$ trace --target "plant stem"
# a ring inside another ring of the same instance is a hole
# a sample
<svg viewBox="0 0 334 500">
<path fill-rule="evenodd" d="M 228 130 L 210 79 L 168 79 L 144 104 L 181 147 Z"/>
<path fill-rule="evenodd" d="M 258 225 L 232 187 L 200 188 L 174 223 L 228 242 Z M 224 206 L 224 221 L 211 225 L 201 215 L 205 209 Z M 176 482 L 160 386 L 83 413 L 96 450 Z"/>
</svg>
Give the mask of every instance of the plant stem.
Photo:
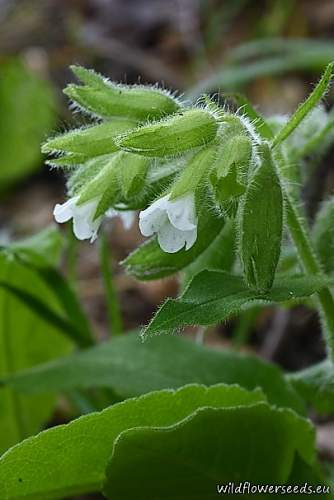
<svg viewBox="0 0 334 500">
<path fill-rule="evenodd" d="M 305 222 L 297 210 L 289 195 L 285 193 L 286 204 L 287 208 L 287 221 L 290 233 L 297 249 L 300 260 L 306 272 L 310 274 L 322 274 L 322 270 L 312 246 L 308 233 Z M 318 292 L 318 298 L 320 314 L 324 332 L 324 336 L 326 344 L 328 357 L 334 360 L 334 299 L 330 290 L 327 286 Z"/>
<path fill-rule="evenodd" d="M 78 249 L 77 240 L 73 234 L 72 225 L 68 223 L 67 230 L 67 252 L 66 256 L 67 258 L 67 273 L 68 279 L 71 283 L 76 290 L 77 276 L 77 267 Z"/>
<path fill-rule="evenodd" d="M 106 234 L 102 231 L 100 241 L 100 264 L 106 296 L 108 318 L 109 328 L 113 335 L 117 335 L 123 333 L 123 325 L 117 293 L 115 287 L 112 269 L 110 264 L 111 256 L 111 251 L 107 239 Z"/>
<path fill-rule="evenodd" d="M 258 316 L 260 308 L 258 307 L 254 307 L 245 311 L 239 316 L 239 320 L 233 332 L 233 336 L 232 343 L 233 347 L 238 350 L 242 347 L 247 344 L 253 326 Z"/>
</svg>

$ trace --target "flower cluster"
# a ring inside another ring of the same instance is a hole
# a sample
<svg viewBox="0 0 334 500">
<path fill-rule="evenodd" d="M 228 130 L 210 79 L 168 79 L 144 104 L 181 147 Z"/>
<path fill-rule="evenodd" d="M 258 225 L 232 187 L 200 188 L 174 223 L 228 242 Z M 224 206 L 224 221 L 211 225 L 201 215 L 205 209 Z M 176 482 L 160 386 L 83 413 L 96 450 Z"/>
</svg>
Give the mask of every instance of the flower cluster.
<svg viewBox="0 0 334 500">
<path fill-rule="evenodd" d="M 245 190 L 249 173 L 256 163 L 257 137 L 251 124 L 246 118 L 226 111 L 207 99 L 195 106 L 188 106 L 173 95 L 156 87 L 130 86 L 114 84 L 91 70 L 75 67 L 73 71 L 82 83 L 78 85 L 71 84 L 64 90 L 79 110 L 91 116 L 96 123 L 49 139 L 43 146 L 43 152 L 53 154 L 54 158 L 49 160 L 49 164 L 67 169 L 69 199 L 62 205 L 57 204 L 54 210 L 54 216 L 57 222 L 62 223 L 73 219 L 73 230 L 77 238 L 95 240 L 104 218 L 120 217 L 126 228 L 130 227 L 139 209 L 139 229 L 144 236 L 155 236 L 163 252 L 174 253 L 183 249 L 187 252 L 196 242 L 200 215 L 211 208 L 223 216 L 229 215 L 231 203 L 235 207 Z"/>
</svg>

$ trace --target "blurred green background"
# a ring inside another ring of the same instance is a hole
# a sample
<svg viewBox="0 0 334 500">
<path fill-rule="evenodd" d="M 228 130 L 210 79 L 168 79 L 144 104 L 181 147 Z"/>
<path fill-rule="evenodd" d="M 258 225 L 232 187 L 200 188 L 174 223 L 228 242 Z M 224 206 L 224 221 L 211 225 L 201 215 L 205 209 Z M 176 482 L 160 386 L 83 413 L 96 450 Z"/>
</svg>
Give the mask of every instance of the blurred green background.
<svg viewBox="0 0 334 500">
<path fill-rule="evenodd" d="M 258 109 L 266 115 L 291 112 L 307 95 L 326 64 L 334 59 L 334 4 L 333 0 L 157 0 L 0 0 L 0 246 L 18 238 L 30 236 L 47 227 L 53 222 L 52 212 L 55 204 L 66 198 L 64 174 L 45 166 L 39 145 L 51 134 L 71 128 L 75 122 L 84 123 L 86 119 L 70 112 L 62 88 L 74 78 L 68 67 L 74 63 L 93 68 L 114 80 L 130 83 L 159 83 L 179 92 L 191 101 L 205 92 L 214 95 L 237 91 L 245 93 Z M 209 332 L 204 342 L 214 345 L 230 345 L 232 331 L 237 329 L 239 340 L 249 339 L 248 349 L 255 351 L 265 358 L 276 361 L 288 370 L 300 369 L 323 358 L 324 350 L 315 311 L 299 306 L 291 310 L 270 308 L 254 310 Z M 142 240 L 137 228 L 125 233 L 120 223 L 115 223 L 107 239 L 114 261 L 115 282 L 126 329 L 132 329 L 147 322 L 162 299 L 176 293 L 178 284 L 175 278 L 154 282 L 140 283 L 125 275 L 118 263 Z M 107 338 L 108 324 L 103 285 L 101 281 L 97 247 L 86 242 L 75 245 L 69 232 L 66 239 L 70 257 L 75 261 L 75 283 L 86 310 L 100 339 Z M 315 207 L 334 187 L 334 149 L 331 149 L 312 175 L 303 195 L 309 216 L 313 216 Z M 71 260 L 67 259 L 61 266 L 71 277 Z M 324 103 L 329 109 L 332 105 L 333 97 L 330 93 Z M 40 354 L 32 348 L 30 354 L 38 363 Z M 68 349 L 59 343 L 59 354 Z"/>
<path fill-rule="evenodd" d="M 75 63 L 94 68 L 114 80 L 130 83 L 145 82 L 159 82 L 169 88 L 179 90 L 187 99 L 195 99 L 204 91 L 213 95 L 234 91 L 243 91 L 263 114 L 289 113 L 307 94 L 326 64 L 334 58 L 334 2 L 330 0 L 264 0 L 255 2 L 247 0 L 28 0 L 1 0 L 0 8 L 0 243 L 31 235 L 51 224 L 54 204 L 65 198 L 65 183 L 62 174 L 45 166 L 40 151 L 40 143 L 50 134 L 69 129 L 76 119 L 84 123 L 85 119 L 69 110 L 62 88 L 73 78 L 68 66 Z M 252 318 L 247 319 L 247 329 L 251 324 L 253 345 L 265 356 L 280 362 L 288 369 L 300 368 L 322 357 L 323 350 L 314 313 L 301 308 L 294 312 L 286 312 L 283 320 L 270 310 L 253 316 L 257 319 L 252 327 Z M 126 328 L 133 328 L 147 321 L 162 299 L 176 291 L 178 285 L 174 279 L 150 283 L 138 283 L 124 274 L 118 263 L 141 239 L 136 227 L 129 233 L 124 232 L 120 224 L 115 224 L 109 238 L 115 262 L 114 269 Z M 101 338 L 106 337 L 107 322 L 96 247 L 84 242 L 75 248 L 78 258 L 78 288 L 86 308 Z M 314 204 L 333 189 L 332 151 L 330 150 L 306 191 L 305 197 L 310 215 Z M 264 341 L 263 332 L 273 320 L 273 313 L 285 333 L 276 345 L 271 339 Z M 212 333 L 212 342 L 229 342 L 229 324 Z M 325 104 L 330 108 L 333 97 L 329 95 Z"/>
</svg>

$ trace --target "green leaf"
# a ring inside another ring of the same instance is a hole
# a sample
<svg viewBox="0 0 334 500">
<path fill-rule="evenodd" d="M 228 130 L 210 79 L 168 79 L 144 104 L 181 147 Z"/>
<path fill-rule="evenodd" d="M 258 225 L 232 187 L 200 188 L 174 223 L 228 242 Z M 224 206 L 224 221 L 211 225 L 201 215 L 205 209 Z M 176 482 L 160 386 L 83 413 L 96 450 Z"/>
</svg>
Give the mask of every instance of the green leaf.
<svg viewBox="0 0 334 500">
<path fill-rule="evenodd" d="M 30 291 L 28 292 L 21 287 L 12 285 L 6 281 L 0 281 L 0 288 L 3 290 L 29 309 L 39 318 L 45 321 L 48 325 L 61 331 L 64 335 L 68 336 L 71 340 L 80 345 L 86 346 L 91 344 L 91 342 L 83 342 L 81 333 L 72 322 L 61 314 L 57 312 L 46 302 L 43 296 L 43 300 Z"/>
<path fill-rule="evenodd" d="M 104 486 L 104 491 L 108 499 L 113 500 L 147 499 L 164 500 L 171 500 L 176 498 L 193 500 L 217 498 L 217 485 L 233 483 L 237 485 L 241 481 L 248 481 L 254 484 L 283 484 L 288 481 L 296 453 L 308 463 L 312 463 L 314 459 L 314 432 L 310 423 L 289 411 L 278 410 L 263 404 L 225 409 L 202 408 L 183 421 L 173 426 L 159 429 L 145 428 L 131 429 L 122 433 L 116 441 L 110 461 L 107 468 L 107 479 Z M 131 481 L 125 481 L 126 477 L 131 477 Z"/>
<path fill-rule="evenodd" d="M 291 386 L 283 377 L 278 368 L 255 357 L 226 350 L 222 351 L 204 347 L 181 337 L 173 336 L 165 336 L 153 337 L 142 343 L 137 332 L 113 339 L 109 342 L 15 375 L 2 381 L 17 391 L 31 393 L 51 391 L 69 391 L 75 389 L 84 389 L 96 387 L 109 387 L 123 398 L 140 395 L 155 390 L 170 388 L 177 388 L 190 383 L 200 383 L 211 385 L 221 382 L 228 384 L 238 384 L 250 390 L 260 386 L 272 404 L 294 408 L 298 413 L 303 413 L 303 405 Z"/>
<path fill-rule="evenodd" d="M 288 482 L 288 484 L 293 485 L 301 485 L 303 489 L 302 488 L 299 495 L 293 493 L 293 498 L 296 498 L 302 500 L 305 498 L 305 493 L 315 498 L 319 498 L 320 493 L 316 493 L 308 492 L 310 487 L 316 488 L 320 486 L 321 487 L 325 487 L 323 495 L 326 495 L 326 498 L 333 500 L 333 493 L 330 493 L 331 489 L 328 484 L 325 480 L 324 475 L 320 468 L 318 464 L 312 467 L 308 464 L 303 461 L 297 454 L 292 469 Z M 328 487 L 328 493 L 324 493 Z"/>
<path fill-rule="evenodd" d="M 165 157 L 174 156 L 200 146 L 210 143 L 216 136 L 218 125 L 217 121 L 213 114 L 204 109 L 192 108 L 166 118 L 160 121 L 141 126 L 116 138 L 116 143 L 123 150 L 149 157 Z"/>
<path fill-rule="evenodd" d="M 302 398 L 321 414 L 334 414 L 334 366 L 331 360 L 327 360 L 295 373 L 288 375 L 287 378 L 293 385 Z"/>
<path fill-rule="evenodd" d="M 56 226 L 51 226 L 30 237 L 13 242 L 6 246 L 0 247 L 0 252 L 4 252 L 9 256 L 20 259 L 28 265 L 37 267 L 52 266 L 59 262 L 59 261 L 64 244 L 64 239 Z"/>
<path fill-rule="evenodd" d="M 213 213 L 204 205 L 199 215 L 197 240 L 191 249 L 187 251 L 183 249 L 176 253 L 170 254 L 162 251 L 155 237 L 150 239 L 133 252 L 122 262 L 128 274 L 135 276 L 138 280 L 152 280 L 157 279 L 171 275 L 184 268 L 199 257 L 216 238 L 224 224 L 224 219 Z"/>
<path fill-rule="evenodd" d="M 30 71 L 18 60 L 11 60 L 1 65 L 0 94 L 0 107 L 1 111 L 0 126 L 0 191 L 4 190 L 13 183 L 29 174 L 40 165 L 40 142 L 53 126 L 55 119 L 55 102 L 53 90 L 47 81 L 42 80 Z"/>
<path fill-rule="evenodd" d="M 170 333 L 187 325 L 209 325 L 224 321 L 241 310 L 260 304 L 272 304 L 307 297 L 329 284 L 328 279 L 318 276 L 299 276 L 277 279 L 271 290 L 265 293 L 259 293 L 245 286 L 241 277 L 232 275 L 222 271 L 211 271 L 205 270 L 195 276 L 183 294 L 177 299 L 167 299 L 148 325 L 144 330 L 143 335 L 147 336 L 162 333 Z"/>
<path fill-rule="evenodd" d="M 60 152 L 69 153 L 73 153 L 85 156 L 86 159 L 101 155 L 113 153 L 119 149 L 112 138 L 134 127 L 137 122 L 121 119 L 113 119 L 112 121 L 108 121 L 100 124 L 68 132 L 57 136 L 49 140 L 42 145 L 42 153 L 55 153 Z"/>
<path fill-rule="evenodd" d="M 152 393 L 137 399 L 131 399 L 113 406 L 99 413 L 94 413 L 80 418 L 67 425 L 58 426 L 43 432 L 33 439 L 29 439 L 12 449 L 0 459 L 0 499 L 5 500 L 12 500 L 20 498 L 31 499 L 59 498 L 100 489 L 105 478 L 105 469 L 115 441 L 122 431 L 136 427 L 163 427 L 172 425 L 182 420 L 201 407 L 228 408 L 235 405 L 250 405 L 264 399 L 260 392 L 249 393 L 236 386 L 228 387 L 221 385 L 208 388 L 196 385 L 183 388 L 176 392 L 170 390 Z"/>
<path fill-rule="evenodd" d="M 70 329 L 67 333 L 71 339 L 75 341 L 78 346 L 85 347 L 94 344 L 94 337 L 88 319 L 81 306 L 79 299 L 65 278 L 55 268 L 49 267 L 45 267 L 41 268 L 37 268 L 36 271 L 38 275 L 48 288 L 51 290 L 61 306 L 70 324 Z"/>
<path fill-rule="evenodd" d="M 328 90 L 330 84 L 333 76 L 334 68 L 334 63 L 330 63 L 327 67 L 322 77 L 319 82 L 314 89 L 305 102 L 300 105 L 292 116 L 287 123 L 283 126 L 275 137 L 272 143 L 272 147 L 275 147 L 282 143 L 296 128 L 301 122 L 308 114 L 319 102 L 324 96 Z"/>
<path fill-rule="evenodd" d="M 91 70 L 87 70 L 81 67 L 71 67 L 75 74 L 86 84 L 85 86 L 69 85 L 63 92 L 85 110 L 102 117 L 125 117 L 141 121 L 158 119 L 170 114 L 172 114 L 179 110 L 180 106 L 178 102 L 172 95 L 165 91 L 156 87 L 146 87 L 139 85 L 130 86 L 124 85 L 115 85 L 107 79 Z"/>
<path fill-rule="evenodd" d="M 318 256 L 320 258 L 322 266 L 326 273 L 330 273 L 334 271 L 334 223 L 333 225 L 334 217 L 334 197 L 332 197 L 323 203 L 321 208 L 317 214 L 315 223 L 313 227 L 312 234 L 313 239 Z"/>
<path fill-rule="evenodd" d="M 263 291 L 271 288 L 274 278 L 280 254 L 283 223 L 283 198 L 279 178 L 268 147 L 263 149 L 263 156 L 261 164 L 255 171 L 248 185 L 247 190 L 239 211 L 239 236 L 240 254 L 247 283 L 258 290 Z"/>
<path fill-rule="evenodd" d="M 16 295 L 8 291 L 12 289 L 18 289 L 24 294 L 36 300 L 42 297 L 54 313 L 58 313 L 56 301 L 49 290 L 32 269 L 19 263 L 17 259 L 2 252 L 0 256 L 0 282 L 5 283 L 5 287 L 0 287 L 0 377 L 11 376 L 16 372 L 65 354 L 70 350 L 72 344 L 63 336 L 55 324 L 47 322 Z M 44 422 L 50 417 L 54 404 L 54 396 L 47 393 L 36 395 L 15 394 L 10 388 L 0 388 L 0 413 L 1 417 L 0 438 L 0 453 L 25 437 L 38 431 Z M 49 258 L 57 253 L 50 251 Z"/>
<path fill-rule="evenodd" d="M 5 280 L 0 282 L 1 287 L 32 310 L 35 314 L 62 331 L 78 344 L 85 347 L 92 344 L 93 335 L 88 321 L 75 294 L 67 282 L 54 266 L 59 259 L 63 244 L 63 239 L 57 228 L 51 227 L 29 238 L 15 242 L 6 247 L 0 248 L 0 256 L 3 255 L 7 260 L 16 261 L 18 265 L 23 266 L 33 271 L 51 292 L 58 302 L 64 315 L 57 311 L 45 301 L 42 297 L 25 290 L 21 286 L 14 286 Z"/>
</svg>

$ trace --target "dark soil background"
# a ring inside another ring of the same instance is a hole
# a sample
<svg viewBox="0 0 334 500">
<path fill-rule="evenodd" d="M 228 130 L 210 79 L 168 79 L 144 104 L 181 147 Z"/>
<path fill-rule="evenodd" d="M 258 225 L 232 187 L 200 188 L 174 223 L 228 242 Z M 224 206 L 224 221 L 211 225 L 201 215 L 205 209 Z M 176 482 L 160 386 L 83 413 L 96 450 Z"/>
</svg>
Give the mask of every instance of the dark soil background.
<svg viewBox="0 0 334 500">
<path fill-rule="evenodd" d="M 2 64 L 13 58 L 19 57 L 29 69 L 50 82 L 56 94 L 57 104 L 57 123 L 53 130 L 65 130 L 74 123 L 61 90 L 73 77 L 68 68 L 70 64 L 77 63 L 93 68 L 115 80 L 131 83 L 144 82 L 152 83 L 161 82 L 167 87 L 184 92 L 216 72 L 224 69 L 224 61 L 230 49 L 246 41 L 271 37 L 325 39 L 334 41 L 334 2 L 330 0 L 257 0 L 108 0 L 0 0 L 0 78 Z M 299 305 L 292 310 L 269 308 L 257 315 L 251 326 L 247 349 L 254 350 L 264 357 L 275 361 L 288 370 L 299 369 L 325 357 L 316 313 Z M 3 192 L 0 199 L 0 237 L 16 238 L 32 234 L 52 223 L 52 211 L 55 203 L 65 199 L 65 183 L 61 174 L 44 166 L 42 159 L 34 174 L 24 178 Z M 118 263 L 142 240 L 136 227 L 127 233 L 117 221 L 109 234 L 116 282 L 126 329 L 132 329 L 147 322 L 159 303 L 167 296 L 177 294 L 177 279 L 168 279 L 154 282 L 140 283 L 124 274 Z M 318 71 L 290 71 L 282 75 L 260 77 L 243 87 L 242 91 L 265 113 L 288 113 L 306 96 L 319 75 Z M 103 288 L 100 277 L 97 246 L 84 242 L 77 246 L 78 260 L 77 278 L 80 294 L 98 335 L 103 339 L 107 334 L 107 319 Z M 322 196 L 332 191 L 334 180 L 334 150 L 330 150 L 303 193 L 311 217 Z M 209 332 L 203 341 L 216 345 L 229 345 L 238 319 Z M 319 442 L 325 454 L 334 454 L 334 431 L 331 422 L 320 422 Z M 331 106 L 332 99 L 329 95 L 326 105 Z"/>
</svg>

